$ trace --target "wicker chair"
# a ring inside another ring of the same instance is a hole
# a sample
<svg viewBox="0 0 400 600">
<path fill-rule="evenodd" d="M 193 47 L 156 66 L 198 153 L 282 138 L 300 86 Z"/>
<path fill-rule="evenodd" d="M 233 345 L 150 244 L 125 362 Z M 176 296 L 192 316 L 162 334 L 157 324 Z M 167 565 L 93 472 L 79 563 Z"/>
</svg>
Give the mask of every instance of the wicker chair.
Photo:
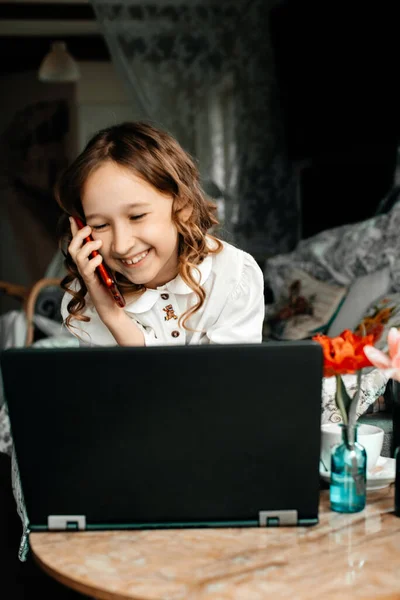
<svg viewBox="0 0 400 600">
<path fill-rule="evenodd" d="M 40 325 L 35 324 L 35 317 L 42 317 L 61 323 L 60 305 L 63 292 L 60 286 L 61 278 L 45 277 L 36 282 L 33 286 L 27 287 L 0 280 L 0 292 L 17 299 L 21 301 L 22 309 L 26 318 L 26 335 L 24 345 L 29 347 L 35 340 L 36 335 L 42 336 L 46 335 L 46 331 L 41 331 Z"/>
</svg>

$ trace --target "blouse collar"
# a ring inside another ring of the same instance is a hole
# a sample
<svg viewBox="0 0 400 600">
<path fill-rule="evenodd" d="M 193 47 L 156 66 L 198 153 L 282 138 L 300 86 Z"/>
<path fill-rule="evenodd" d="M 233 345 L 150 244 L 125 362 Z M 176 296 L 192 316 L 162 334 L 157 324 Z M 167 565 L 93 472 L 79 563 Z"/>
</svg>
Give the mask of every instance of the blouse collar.
<svg viewBox="0 0 400 600">
<path fill-rule="evenodd" d="M 155 289 L 148 289 L 137 298 L 131 301 L 125 306 L 125 311 L 137 314 L 146 312 L 151 309 L 159 299 L 161 295 L 168 292 L 177 295 L 187 295 L 193 293 L 192 288 L 186 284 L 180 275 L 179 275 L 166 284 Z M 208 255 L 197 267 L 192 269 L 193 278 L 202 285 L 205 283 L 210 275 L 212 268 L 212 256 Z"/>
</svg>

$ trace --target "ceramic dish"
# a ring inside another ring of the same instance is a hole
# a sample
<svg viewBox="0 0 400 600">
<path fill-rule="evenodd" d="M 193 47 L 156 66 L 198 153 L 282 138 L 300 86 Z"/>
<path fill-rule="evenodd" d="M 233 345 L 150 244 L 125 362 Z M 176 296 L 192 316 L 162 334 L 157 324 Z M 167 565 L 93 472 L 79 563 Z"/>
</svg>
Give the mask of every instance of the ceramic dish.
<svg viewBox="0 0 400 600">
<path fill-rule="evenodd" d="M 367 483 L 366 487 L 367 491 L 382 489 L 394 482 L 395 478 L 395 459 L 380 456 L 376 464 L 371 471 L 367 471 Z M 325 471 L 320 462 L 320 475 L 322 479 L 328 483 L 330 482 L 330 471 Z"/>
</svg>

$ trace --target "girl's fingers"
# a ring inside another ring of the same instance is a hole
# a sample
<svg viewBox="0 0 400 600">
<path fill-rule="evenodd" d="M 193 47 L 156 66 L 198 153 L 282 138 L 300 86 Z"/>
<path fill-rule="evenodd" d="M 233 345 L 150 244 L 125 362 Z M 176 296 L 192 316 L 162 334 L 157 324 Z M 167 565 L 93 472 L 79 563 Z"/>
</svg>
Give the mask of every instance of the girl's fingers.
<svg viewBox="0 0 400 600">
<path fill-rule="evenodd" d="M 91 232 L 91 228 L 88 226 L 86 226 L 82 229 L 76 230 L 76 234 L 73 236 L 71 241 L 68 247 L 68 251 L 76 263 L 76 256 L 83 246 L 88 246 L 92 247 L 89 253 L 93 250 L 99 248 L 101 244 L 94 246 L 89 245 L 96 241 L 92 240 L 90 243 L 85 243 L 85 239 L 90 236 Z M 73 228 L 71 224 L 71 232 Z M 96 240 L 99 242 L 101 240 Z"/>
<path fill-rule="evenodd" d="M 68 250 L 72 257 L 74 252 L 76 253 L 82 245 L 85 239 L 91 235 L 91 229 L 88 225 L 81 229 L 79 229 L 71 217 L 70 219 L 71 227 L 71 232 L 73 236 L 68 248 Z"/>
<path fill-rule="evenodd" d="M 81 229 L 77 229 L 77 230 L 71 241 L 71 244 L 74 240 L 78 240 L 82 242 L 88 237 L 91 235 L 91 229 L 89 226 L 85 226 L 85 227 Z"/>
<path fill-rule="evenodd" d="M 91 258 L 90 255 L 93 251 L 98 251 L 102 244 L 102 240 L 92 240 L 89 242 L 84 241 L 91 235 L 91 229 L 89 226 L 79 229 L 74 219 L 70 217 L 70 223 L 72 236 L 73 236 L 68 248 L 69 253 L 74 261 L 82 277 L 87 280 L 91 278 L 96 268 L 102 261 L 101 254 Z"/>
<path fill-rule="evenodd" d="M 88 225 L 80 230 L 74 218 L 69 218 L 71 228 L 72 238 L 68 248 L 69 253 L 76 265 L 80 275 L 86 284 L 88 291 L 96 306 L 96 298 L 100 303 L 104 303 L 106 297 L 107 307 L 111 303 L 114 309 L 115 304 L 106 289 L 102 284 L 96 273 L 96 268 L 102 263 L 103 259 L 101 255 L 97 252 L 94 258 L 90 256 L 93 251 L 98 251 L 102 245 L 102 241 L 99 239 L 86 242 L 86 238 L 91 236 L 91 229 Z"/>
<path fill-rule="evenodd" d="M 86 281 L 88 284 L 88 277 L 91 278 L 92 277 L 96 267 L 102 262 L 102 257 L 99 253 L 91 259 L 90 255 L 92 251 L 99 248 L 101 244 L 97 241 L 85 244 L 79 251 L 74 259 L 74 260 L 81 275 Z"/>
<path fill-rule="evenodd" d="M 72 236 L 75 236 L 79 229 L 74 218 L 73 217 L 69 217 L 69 219 L 71 230 Z"/>
<path fill-rule="evenodd" d="M 96 240 L 86 243 L 82 246 L 79 249 L 76 253 L 76 261 L 75 261 L 78 265 L 83 262 L 85 263 L 90 257 L 90 254 L 94 251 L 98 251 L 102 244 L 101 240 Z"/>
<path fill-rule="evenodd" d="M 91 235 L 91 230 L 90 226 L 85 225 L 82 229 L 79 228 L 74 218 L 73 217 L 69 217 L 70 226 L 73 239 L 77 236 L 78 238 L 83 240 L 86 236 L 87 237 Z"/>
<path fill-rule="evenodd" d="M 94 273 L 96 268 L 97 267 L 101 264 L 102 260 L 102 256 L 99 254 L 93 258 L 88 261 L 81 271 L 82 277 L 86 280 L 88 281 Z"/>
</svg>

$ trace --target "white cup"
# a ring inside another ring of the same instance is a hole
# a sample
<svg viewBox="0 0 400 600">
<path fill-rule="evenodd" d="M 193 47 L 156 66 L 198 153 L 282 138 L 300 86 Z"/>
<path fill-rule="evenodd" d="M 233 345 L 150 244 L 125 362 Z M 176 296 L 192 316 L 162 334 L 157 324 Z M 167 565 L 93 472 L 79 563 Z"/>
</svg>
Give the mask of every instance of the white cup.
<svg viewBox="0 0 400 600">
<path fill-rule="evenodd" d="M 357 432 L 357 441 L 365 448 L 367 455 L 367 470 L 371 470 L 376 464 L 381 452 L 384 438 L 384 432 L 382 428 L 373 425 L 363 424 L 359 424 Z M 341 424 L 325 424 L 321 426 L 321 460 L 324 466 L 330 471 L 331 463 L 331 449 L 337 444 L 342 442 Z"/>
</svg>

